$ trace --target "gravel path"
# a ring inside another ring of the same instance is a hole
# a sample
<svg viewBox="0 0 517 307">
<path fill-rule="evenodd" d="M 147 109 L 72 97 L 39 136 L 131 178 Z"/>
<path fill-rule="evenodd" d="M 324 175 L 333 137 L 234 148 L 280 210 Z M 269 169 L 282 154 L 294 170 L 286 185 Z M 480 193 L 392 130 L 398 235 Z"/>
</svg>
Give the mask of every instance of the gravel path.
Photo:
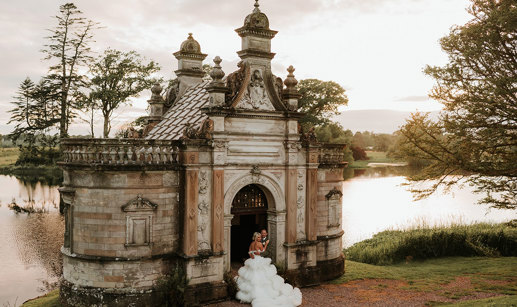
<svg viewBox="0 0 517 307">
<path fill-rule="evenodd" d="M 486 293 L 480 292 L 454 300 L 441 295 L 438 291 L 430 292 L 426 292 L 411 290 L 407 289 L 408 284 L 402 281 L 394 280 L 369 279 L 367 280 L 357 280 L 342 284 L 326 284 L 315 287 L 301 289 L 303 297 L 303 302 L 302 306 L 320 307 L 365 306 L 425 306 L 427 302 L 453 302 L 491 297 L 499 295 L 495 293 Z M 469 278 L 462 277 L 442 287 L 449 289 L 460 290 L 471 286 Z M 250 306 L 250 304 L 242 304 L 234 300 L 208 305 L 214 307 L 235 307 Z"/>
</svg>

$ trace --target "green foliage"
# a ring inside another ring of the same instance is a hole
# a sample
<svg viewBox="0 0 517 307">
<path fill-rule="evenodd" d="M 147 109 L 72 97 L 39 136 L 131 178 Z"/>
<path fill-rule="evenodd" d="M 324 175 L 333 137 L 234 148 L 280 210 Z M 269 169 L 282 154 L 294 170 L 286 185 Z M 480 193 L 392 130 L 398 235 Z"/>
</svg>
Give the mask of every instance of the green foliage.
<svg viewBox="0 0 517 307">
<path fill-rule="evenodd" d="M 357 146 L 351 146 L 350 150 L 351 149 L 354 161 L 364 160 L 368 160 L 369 159 L 365 150 L 364 149 L 364 148 Z"/>
<path fill-rule="evenodd" d="M 60 307 L 61 305 L 59 301 L 59 289 L 56 289 L 43 296 L 26 302 L 22 305 L 20 306 L 25 307 Z"/>
<path fill-rule="evenodd" d="M 168 274 L 159 281 L 158 286 L 159 290 L 162 291 L 165 296 L 164 298 L 167 307 L 181 307 L 185 306 L 185 298 L 184 294 L 188 284 L 187 276 L 185 270 L 182 265 L 178 263 L 170 270 Z"/>
<path fill-rule="evenodd" d="M 437 122 L 430 121 L 426 115 L 416 114 L 399 130 L 402 137 L 399 153 L 408 158 L 429 161 L 429 166 L 411 180 L 439 179 L 431 189 L 416 191 L 421 196 L 426 196 L 435 191 L 439 185 L 451 186 L 461 182 L 461 177 L 452 177 L 448 175 L 473 174 L 464 179 L 470 184 L 476 187 L 476 191 L 487 196 L 480 201 L 496 208 L 517 209 L 517 108 L 517 21 L 517 3 L 513 0 L 471 0 L 472 4 L 468 11 L 474 18 L 464 25 L 452 28 L 450 34 L 441 40 L 442 49 L 449 55 L 449 63 L 442 67 L 427 66 L 424 72 L 435 79 L 436 83 L 430 95 L 444 105 L 444 110 Z"/>
<path fill-rule="evenodd" d="M 425 227 L 408 230 L 386 231 L 376 234 L 373 238 L 357 243 L 346 249 L 347 259 L 372 264 L 385 265 L 415 259 L 422 259 L 457 256 L 517 256 L 517 228 L 503 224 L 497 225 L 480 223 L 471 225 L 454 225 L 447 227 L 439 227 L 431 228 Z"/>
<path fill-rule="evenodd" d="M 339 114 L 338 107 L 347 105 L 348 99 L 343 88 L 338 83 L 331 81 L 323 81 L 315 79 L 307 79 L 299 81 L 297 88 L 302 97 L 299 100 L 299 111 L 305 113 L 305 116 L 300 120 L 300 124 L 305 127 L 310 126 L 315 126 L 330 122 L 330 117 Z"/>
<path fill-rule="evenodd" d="M 159 80 L 150 77 L 152 73 L 158 72 L 160 68 L 156 62 L 152 61 L 145 63 L 143 58 L 136 51 L 124 52 L 107 48 L 102 56 L 98 58 L 90 65 L 91 83 L 90 91 L 87 101 L 96 108 L 100 109 L 104 118 L 104 123 L 103 136 L 107 138 L 111 129 L 111 119 L 114 111 L 127 102 L 130 97 L 137 97 L 144 89 L 148 89 Z"/>
<path fill-rule="evenodd" d="M 239 290 L 235 279 L 234 278 L 230 270 L 229 272 L 224 273 L 223 279 L 227 286 L 228 291 L 228 295 L 230 298 L 234 298 L 238 291 Z"/>
<path fill-rule="evenodd" d="M 344 151 L 345 153 L 345 161 L 350 163 L 354 161 L 352 156 L 352 152 L 349 147 L 350 143 L 351 143 L 352 133 L 350 130 L 344 130 L 340 124 L 333 122 L 329 122 L 315 127 L 315 133 L 318 141 L 323 143 L 338 144 L 348 144 Z"/>
</svg>

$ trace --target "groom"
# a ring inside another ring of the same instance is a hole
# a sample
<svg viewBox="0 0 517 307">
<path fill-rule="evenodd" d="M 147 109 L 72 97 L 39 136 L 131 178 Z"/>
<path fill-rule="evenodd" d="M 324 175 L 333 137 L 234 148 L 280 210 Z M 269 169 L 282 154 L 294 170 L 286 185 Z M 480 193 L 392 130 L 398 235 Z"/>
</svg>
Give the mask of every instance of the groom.
<svg viewBox="0 0 517 307">
<path fill-rule="evenodd" d="M 262 252 L 261 256 L 264 257 L 271 258 L 271 254 L 267 248 L 269 243 L 269 241 L 268 234 L 266 229 L 262 229 L 261 232 L 261 242 L 264 248 L 264 252 Z"/>
</svg>

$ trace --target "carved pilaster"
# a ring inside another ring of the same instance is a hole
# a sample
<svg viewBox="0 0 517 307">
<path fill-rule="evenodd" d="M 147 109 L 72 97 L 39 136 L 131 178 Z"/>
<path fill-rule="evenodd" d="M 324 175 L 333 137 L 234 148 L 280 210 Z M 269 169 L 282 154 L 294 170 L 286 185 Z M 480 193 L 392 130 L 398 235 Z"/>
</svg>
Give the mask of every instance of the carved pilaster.
<svg viewBox="0 0 517 307">
<path fill-rule="evenodd" d="M 287 224 L 286 222 L 286 243 L 292 243 L 296 242 L 296 236 L 297 214 L 297 169 L 291 168 L 293 169 L 288 169 L 286 179 L 287 183 L 286 184 L 287 189 L 286 194 Z"/>
<path fill-rule="evenodd" d="M 64 248 L 70 248 L 71 252 L 73 245 L 73 203 L 75 199 L 75 189 L 68 187 L 61 187 L 57 190 L 59 191 L 64 204 L 63 213 L 65 220 L 64 245 L 63 243 Z"/>
<path fill-rule="evenodd" d="M 223 251 L 224 231 L 224 170 L 214 170 L 213 173 L 212 203 L 212 248 L 213 252 L 219 252 Z"/>
<path fill-rule="evenodd" d="M 187 168 L 185 178 L 185 201 L 184 218 L 183 241 L 183 253 L 188 256 L 196 255 L 198 247 L 197 244 L 197 233 L 198 219 L 197 215 L 198 209 L 198 170 L 188 169 Z"/>
<path fill-rule="evenodd" d="M 231 222 L 233 218 L 234 215 L 230 214 L 225 214 L 224 217 L 224 248 L 227 252 L 224 255 L 224 265 L 225 271 L 229 271 L 230 269 L 230 263 L 231 263 L 230 259 L 231 241 Z"/>
<path fill-rule="evenodd" d="M 311 241 L 316 240 L 317 236 L 316 225 L 316 219 L 317 197 L 318 188 L 317 173 L 317 169 L 312 168 L 307 170 L 307 180 L 306 189 L 307 193 L 306 202 L 306 213 L 305 217 L 306 221 L 306 232 L 307 240 Z"/>
</svg>

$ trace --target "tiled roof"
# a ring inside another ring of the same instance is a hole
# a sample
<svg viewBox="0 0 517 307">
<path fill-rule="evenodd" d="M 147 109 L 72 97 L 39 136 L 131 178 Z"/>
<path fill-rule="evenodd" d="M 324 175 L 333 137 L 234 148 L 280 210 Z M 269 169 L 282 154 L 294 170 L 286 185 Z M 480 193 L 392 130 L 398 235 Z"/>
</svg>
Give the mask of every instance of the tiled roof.
<svg viewBox="0 0 517 307">
<path fill-rule="evenodd" d="M 163 119 L 147 134 L 146 139 L 169 140 L 177 140 L 183 135 L 183 131 L 187 124 L 199 124 L 208 117 L 201 113 L 201 108 L 207 106 L 209 102 L 209 95 L 205 88 L 210 83 L 209 79 L 208 81 L 204 81 L 186 90 L 182 97 L 164 114 Z"/>
</svg>

